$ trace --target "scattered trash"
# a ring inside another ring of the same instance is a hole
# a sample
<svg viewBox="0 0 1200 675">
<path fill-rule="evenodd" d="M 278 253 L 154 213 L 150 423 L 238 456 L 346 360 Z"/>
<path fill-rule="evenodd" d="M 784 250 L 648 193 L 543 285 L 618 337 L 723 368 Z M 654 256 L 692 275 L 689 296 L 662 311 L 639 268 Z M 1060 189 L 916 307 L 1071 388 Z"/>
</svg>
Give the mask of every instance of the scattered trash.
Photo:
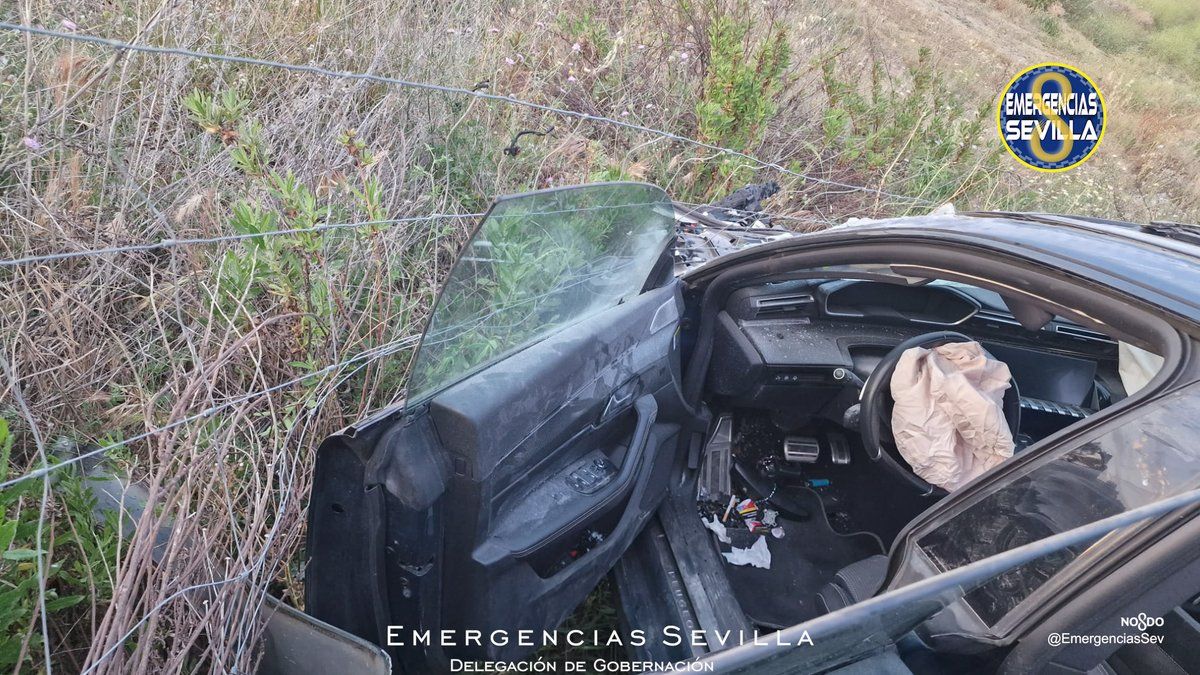
<svg viewBox="0 0 1200 675">
<path fill-rule="evenodd" d="M 731 495 L 728 506 L 726 508 L 721 520 L 723 523 L 727 521 L 729 517 L 731 511 L 736 504 L 737 503 L 737 499 L 735 495 Z"/>
<path fill-rule="evenodd" d="M 726 527 L 718 521 L 715 515 L 713 515 L 707 520 L 702 521 L 707 529 L 713 532 L 721 543 L 730 544 L 731 540 L 727 533 Z"/>
<path fill-rule="evenodd" d="M 698 502 L 701 520 L 705 528 L 714 533 L 720 543 L 725 545 L 744 544 L 755 538 L 770 536 L 781 539 L 784 535 L 784 530 L 780 523 L 779 512 L 774 509 L 765 508 L 766 498 L 757 503 L 754 498 L 744 497 L 735 494 L 730 496 L 728 503 L 722 509 L 721 502 L 710 499 Z M 729 518 L 736 513 L 737 518 Z"/>
<path fill-rule="evenodd" d="M 705 528 L 715 535 L 722 548 L 729 547 L 733 551 L 722 554 L 733 564 L 750 564 L 767 569 L 770 563 L 769 552 L 761 541 L 770 538 L 782 538 L 785 534 L 778 509 L 768 507 L 775 494 L 775 484 L 768 492 L 763 485 L 750 485 L 746 488 L 753 496 L 731 486 L 729 473 L 733 423 L 730 415 L 722 416 L 716 427 L 719 439 L 710 440 L 697 483 L 697 502 L 698 514 Z M 727 474 L 720 478 L 719 473 Z"/>
<path fill-rule="evenodd" d="M 771 555 L 765 538 L 758 538 L 750 548 L 733 548 L 728 552 L 723 552 L 722 556 L 732 565 L 748 565 L 764 569 L 771 569 Z"/>
</svg>

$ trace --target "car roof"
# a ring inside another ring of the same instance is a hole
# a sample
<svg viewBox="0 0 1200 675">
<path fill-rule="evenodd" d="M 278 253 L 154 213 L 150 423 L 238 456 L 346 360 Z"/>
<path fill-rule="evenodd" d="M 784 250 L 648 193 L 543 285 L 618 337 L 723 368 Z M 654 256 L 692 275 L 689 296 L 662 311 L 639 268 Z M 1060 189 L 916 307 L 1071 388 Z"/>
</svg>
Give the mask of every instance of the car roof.
<svg viewBox="0 0 1200 675">
<path fill-rule="evenodd" d="M 803 234 L 729 254 L 682 274 L 681 278 L 690 284 L 701 284 L 729 266 L 825 241 L 834 244 L 865 238 L 894 238 L 966 243 L 974 246 L 1018 253 L 1024 257 L 1033 258 L 1144 299 L 1200 324 L 1200 246 L 1188 240 L 1196 230 L 1183 230 L 1184 238 L 1177 238 L 1134 225 L 1103 220 L 1043 214 L 993 213 L 932 214 L 879 220 L 854 221 L 814 233 Z M 1182 229 L 1189 226 L 1168 224 Z"/>
<path fill-rule="evenodd" d="M 969 217 L 1006 219 L 1055 226 L 1074 227 L 1092 231 L 1103 235 L 1134 240 L 1200 259 L 1200 225 L 1168 221 L 1152 221 L 1147 225 L 1086 216 L 1073 216 L 1042 213 L 998 212 L 969 212 L 962 215 Z"/>
</svg>

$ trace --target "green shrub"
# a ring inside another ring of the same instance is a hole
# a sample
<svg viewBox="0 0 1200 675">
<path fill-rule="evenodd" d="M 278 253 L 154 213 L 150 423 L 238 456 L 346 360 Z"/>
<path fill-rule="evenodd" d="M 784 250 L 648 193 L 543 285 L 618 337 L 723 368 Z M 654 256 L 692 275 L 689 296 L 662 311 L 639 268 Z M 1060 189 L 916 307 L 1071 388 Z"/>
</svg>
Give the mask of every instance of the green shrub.
<svg viewBox="0 0 1200 675">
<path fill-rule="evenodd" d="M 1092 10 L 1092 0 L 1024 0 L 1024 4 L 1031 8 L 1040 12 L 1046 12 L 1057 6 L 1062 7 L 1063 13 L 1072 18 L 1084 16 Z"/>
<path fill-rule="evenodd" d="M 1059 37 L 1061 34 L 1061 26 L 1057 18 L 1048 14 L 1039 17 L 1039 24 L 1044 32 L 1049 36 L 1053 38 Z"/>
<path fill-rule="evenodd" d="M 910 68 L 911 89 L 906 93 L 884 86 L 884 76 L 878 62 L 871 66 L 869 91 L 863 92 L 856 79 L 845 79 L 836 71 L 837 54 L 822 61 L 822 79 L 828 102 L 822 121 L 823 143 L 839 151 L 839 160 L 854 172 L 875 175 L 885 189 L 938 201 L 960 197 L 971 190 L 985 187 L 1002 152 L 997 143 L 979 143 L 980 138 L 990 130 L 994 102 L 988 101 L 972 107 L 938 74 L 931 61 L 929 48 L 921 48 L 916 64 Z"/>
<path fill-rule="evenodd" d="M 776 110 L 776 99 L 782 86 L 784 73 L 789 65 L 790 53 L 786 31 L 782 26 L 772 26 L 760 43 L 749 46 L 751 20 L 721 14 L 714 18 L 708 31 L 710 53 L 708 68 L 696 109 L 699 130 L 702 138 L 713 143 L 742 150 L 752 147 L 760 141 L 765 125 Z"/>
<path fill-rule="evenodd" d="M 1138 49 L 1145 43 L 1146 31 L 1131 17 L 1122 13 L 1096 13 L 1075 22 L 1077 29 L 1086 36 L 1100 49 L 1110 54 L 1118 54 Z"/>
<path fill-rule="evenodd" d="M 1200 20 L 1200 4 L 1183 0 L 1137 0 L 1137 4 L 1149 12 L 1154 19 L 1156 28 L 1161 30 L 1175 26 L 1194 23 Z"/>
<path fill-rule="evenodd" d="M 1182 69 L 1190 75 L 1200 75 L 1200 22 L 1186 24 L 1178 24 L 1156 33 L 1150 37 L 1148 46 L 1151 51 L 1158 59 Z"/>
<path fill-rule="evenodd" d="M 578 41 L 581 45 L 588 45 L 593 52 L 591 56 L 597 61 L 602 61 L 607 58 L 613 47 L 613 42 L 607 25 L 591 11 L 584 11 L 578 14 L 568 13 L 561 14 L 558 23 L 561 29 L 574 40 Z"/>
<path fill-rule="evenodd" d="M 753 152 L 762 142 L 768 123 L 775 114 L 791 56 L 786 27 L 781 24 L 771 24 L 764 30 L 758 30 L 745 3 L 731 8 L 708 7 L 710 17 L 706 32 L 708 44 L 707 66 L 695 106 L 698 138 L 713 144 L 745 152 Z M 728 192 L 731 186 L 748 182 L 756 175 L 755 168 L 735 159 L 719 159 L 707 163 L 681 197 L 702 201 L 709 195 Z"/>
<path fill-rule="evenodd" d="M 119 532 L 114 518 L 98 519 L 94 516 L 95 499 L 83 484 L 80 477 L 68 470 L 60 470 L 48 500 L 46 518 L 39 534 L 43 485 L 41 480 L 29 480 L 0 491 L 0 668 L 7 670 L 38 670 L 42 659 L 43 636 L 36 626 L 40 623 L 39 558 L 45 574 L 45 610 L 52 629 L 65 634 L 83 626 L 79 607 L 86 599 L 101 605 L 111 600 Z M 6 420 L 0 418 L 0 482 L 9 478 L 14 440 Z"/>
</svg>

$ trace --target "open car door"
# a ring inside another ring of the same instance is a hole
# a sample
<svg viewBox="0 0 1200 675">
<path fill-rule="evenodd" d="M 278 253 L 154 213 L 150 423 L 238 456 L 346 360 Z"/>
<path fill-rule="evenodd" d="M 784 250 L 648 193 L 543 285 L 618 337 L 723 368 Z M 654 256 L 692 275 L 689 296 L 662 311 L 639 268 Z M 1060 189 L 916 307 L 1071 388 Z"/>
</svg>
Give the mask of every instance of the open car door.
<svg viewBox="0 0 1200 675">
<path fill-rule="evenodd" d="M 667 249 L 676 229 L 672 205 L 660 188 L 643 184 L 615 183 L 547 190 L 497 200 L 458 260 L 437 303 L 410 373 L 407 403 L 326 439 L 318 451 L 309 516 L 306 612 L 390 649 L 397 672 L 444 670 L 450 659 L 493 660 L 520 658 L 541 645 L 541 631 L 558 625 L 604 576 L 647 522 L 663 497 L 688 411 L 680 396 L 677 328 L 683 305 Z M 518 631 L 532 631 L 533 641 L 519 639 Z"/>
</svg>

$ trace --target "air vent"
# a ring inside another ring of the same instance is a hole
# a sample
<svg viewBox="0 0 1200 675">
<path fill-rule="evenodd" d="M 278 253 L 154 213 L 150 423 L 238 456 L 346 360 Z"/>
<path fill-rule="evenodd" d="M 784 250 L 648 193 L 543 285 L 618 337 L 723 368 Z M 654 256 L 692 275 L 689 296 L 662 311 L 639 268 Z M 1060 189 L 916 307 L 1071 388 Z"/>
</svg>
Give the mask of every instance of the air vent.
<svg viewBox="0 0 1200 675">
<path fill-rule="evenodd" d="M 1109 344 L 1116 344 L 1116 342 L 1105 335 L 1101 333 L 1080 327 L 1058 324 L 1054 326 L 1054 331 L 1058 334 L 1082 340 L 1101 342 Z"/>
<path fill-rule="evenodd" d="M 979 319 L 1008 325 L 1021 326 L 1020 322 L 1010 315 L 999 312 L 984 310 L 980 310 L 975 316 Z"/>
<path fill-rule="evenodd" d="M 814 300 L 813 295 L 806 293 L 795 293 L 755 298 L 756 316 L 760 317 L 768 315 L 774 315 L 800 311 L 805 307 L 812 304 Z"/>
</svg>

